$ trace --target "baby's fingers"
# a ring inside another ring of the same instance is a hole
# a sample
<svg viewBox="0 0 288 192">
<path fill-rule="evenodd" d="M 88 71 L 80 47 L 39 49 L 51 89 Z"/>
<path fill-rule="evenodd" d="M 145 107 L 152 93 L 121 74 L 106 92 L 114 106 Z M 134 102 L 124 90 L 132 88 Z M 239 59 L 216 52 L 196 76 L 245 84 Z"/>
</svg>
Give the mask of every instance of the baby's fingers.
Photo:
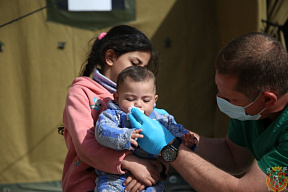
<svg viewBox="0 0 288 192">
<path fill-rule="evenodd" d="M 131 145 L 130 149 L 133 150 L 134 150 L 134 147 L 132 146 L 138 147 L 138 143 L 133 139 L 130 140 Z"/>
<path fill-rule="evenodd" d="M 143 130 L 141 129 L 138 130 L 138 129 L 134 131 L 133 132 L 131 136 L 131 139 L 139 138 L 143 138 L 144 136 L 141 134 L 139 133 Z"/>
</svg>

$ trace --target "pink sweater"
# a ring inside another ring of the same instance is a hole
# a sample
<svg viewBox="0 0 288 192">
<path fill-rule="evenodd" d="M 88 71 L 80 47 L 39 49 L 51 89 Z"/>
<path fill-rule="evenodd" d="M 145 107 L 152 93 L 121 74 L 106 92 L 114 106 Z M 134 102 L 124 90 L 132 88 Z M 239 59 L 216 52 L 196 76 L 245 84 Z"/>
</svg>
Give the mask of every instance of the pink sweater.
<svg viewBox="0 0 288 192">
<path fill-rule="evenodd" d="M 107 108 L 107 102 L 112 98 L 112 94 L 92 79 L 87 77 L 79 77 L 74 80 L 67 96 L 65 109 L 63 116 L 63 120 L 65 128 L 64 135 L 68 152 L 65 160 L 62 179 L 62 187 L 64 192 L 82 192 L 93 191 L 95 186 L 95 180 L 97 176 L 94 170 L 89 168 L 93 167 L 106 172 L 117 174 L 121 174 L 126 173 L 121 168 L 121 163 L 125 156 L 131 153 L 130 151 L 117 151 L 103 147 L 99 144 L 95 138 L 94 129 L 95 123 L 100 113 Z"/>
</svg>

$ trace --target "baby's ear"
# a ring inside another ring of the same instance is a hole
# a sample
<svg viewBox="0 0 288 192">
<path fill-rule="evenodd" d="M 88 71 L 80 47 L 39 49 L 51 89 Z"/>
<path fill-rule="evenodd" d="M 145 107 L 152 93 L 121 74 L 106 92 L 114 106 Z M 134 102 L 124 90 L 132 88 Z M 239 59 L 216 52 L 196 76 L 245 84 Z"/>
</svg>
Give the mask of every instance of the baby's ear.
<svg viewBox="0 0 288 192">
<path fill-rule="evenodd" d="M 155 103 L 156 103 L 158 99 L 158 95 L 155 95 Z"/>
<path fill-rule="evenodd" d="M 113 93 L 113 97 L 115 102 L 118 104 L 119 98 L 117 91 Z"/>
</svg>

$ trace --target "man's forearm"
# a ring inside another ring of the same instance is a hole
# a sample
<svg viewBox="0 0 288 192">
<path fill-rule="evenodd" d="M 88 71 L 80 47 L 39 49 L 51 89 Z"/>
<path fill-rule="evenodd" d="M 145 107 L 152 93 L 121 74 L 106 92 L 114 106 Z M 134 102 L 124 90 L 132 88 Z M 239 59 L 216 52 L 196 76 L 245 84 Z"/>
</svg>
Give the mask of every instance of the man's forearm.
<svg viewBox="0 0 288 192">
<path fill-rule="evenodd" d="M 251 153 L 247 148 L 239 146 L 234 144 L 227 138 L 205 138 L 201 137 L 200 140 L 196 153 L 200 156 L 214 165 L 219 168 L 229 173 L 234 175 L 238 175 L 242 174 L 247 171 L 254 161 L 254 158 Z"/>
<path fill-rule="evenodd" d="M 217 167 L 218 167 L 226 171 L 231 172 L 234 166 L 233 166 L 232 162 L 233 162 L 231 154 L 229 150 L 225 141 L 225 138 L 206 138 L 201 136 L 200 139 L 196 153 L 197 154 Z"/>
<path fill-rule="evenodd" d="M 205 160 L 198 155 L 191 151 L 183 144 L 179 147 L 177 159 L 170 163 L 196 191 L 201 192 L 213 191 L 214 192 L 224 192 L 228 191 L 239 192 L 247 191 L 256 192 L 262 192 L 267 190 L 266 181 L 267 176 L 259 167 L 257 163 L 252 164 L 246 174 L 242 178 L 237 178 L 222 170 L 218 168 L 209 162 Z"/>
<path fill-rule="evenodd" d="M 178 151 L 178 156 L 176 160 L 170 163 L 183 177 L 195 190 L 199 191 L 233 191 L 236 187 L 237 183 L 237 179 L 229 174 L 219 169 L 196 154 L 192 152 L 186 147 L 182 144 Z M 222 185 L 226 182 L 229 182 L 229 185 Z"/>
</svg>

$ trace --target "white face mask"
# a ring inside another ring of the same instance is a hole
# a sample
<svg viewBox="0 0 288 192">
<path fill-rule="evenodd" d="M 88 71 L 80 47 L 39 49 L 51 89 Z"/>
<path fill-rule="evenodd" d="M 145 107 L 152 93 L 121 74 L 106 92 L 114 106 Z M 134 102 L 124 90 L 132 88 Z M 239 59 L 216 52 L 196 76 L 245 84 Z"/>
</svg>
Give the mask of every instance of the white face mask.
<svg viewBox="0 0 288 192">
<path fill-rule="evenodd" d="M 260 97 L 261 93 L 255 100 L 246 106 L 245 107 L 239 106 L 234 105 L 229 102 L 228 101 L 217 96 L 216 95 L 217 101 L 217 103 L 220 110 L 221 111 L 227 115 L 231 118 L 236 119 L 243 121 L 250 120 L 256 120 L 260 119 L 261 115 L 260 115 L 265 109 L 265 107 L 262 111 L 255 115 L 250 115 L 246 114 L 245 109 L 246 108 L 253 104 L 259 97 Z"/>
</svg>

